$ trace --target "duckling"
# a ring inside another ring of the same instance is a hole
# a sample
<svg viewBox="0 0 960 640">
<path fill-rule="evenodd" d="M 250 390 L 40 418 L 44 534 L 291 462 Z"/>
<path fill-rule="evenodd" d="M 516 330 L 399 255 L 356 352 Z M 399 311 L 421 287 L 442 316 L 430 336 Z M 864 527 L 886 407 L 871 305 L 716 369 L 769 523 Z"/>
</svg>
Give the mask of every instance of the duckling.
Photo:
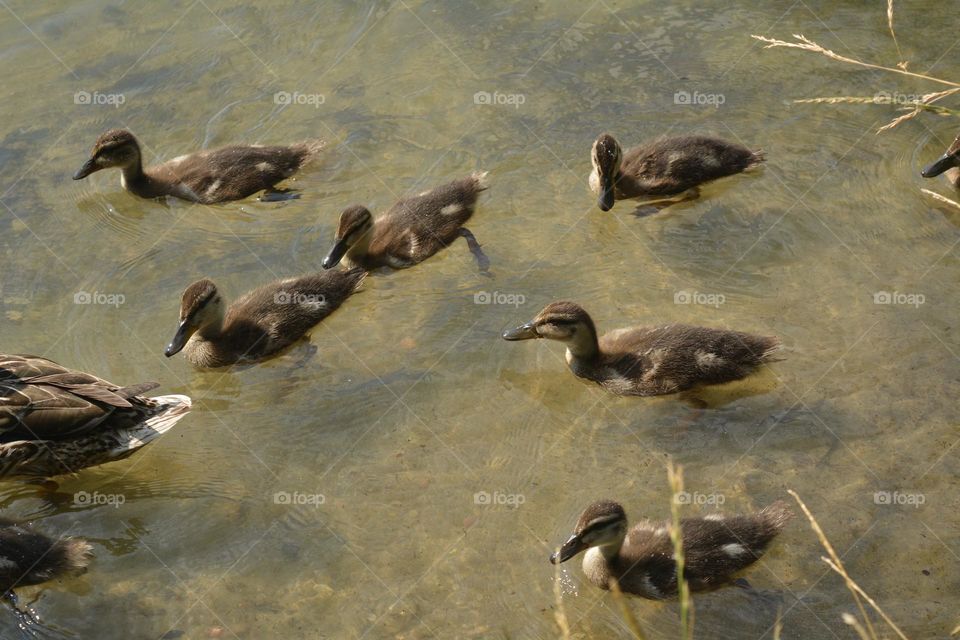
<svg viewBox="0 0 960 640">
<path fill-rule="evenodd" d="M 549 560 L 554 564 L 565 562 L 585 550 L 582 566 L 588 580 L 599 587 L 607 590 L 612 579 L 617 581 L 622 591 L 650 599 L 664 599 L 674 597 L 678 594 L 677 571 L 668 521 L 657 525 L 645 519 L 628 531 L 627 517 L 621 504 L 603 499 L 588 506 L 579 517 L 573 534 Z M 734 575 L 756 561 L 793 515 L 783 501 L 778 501 L 755 513 L 730 516 L 711 514 L 701 518 L 681 519 L 680 524 L 685 563 L 684 577 L 693 592 L 709 591 L 730 584 Z"/>
<path fill-rule="evenodd" d="M 155 382 L 122 387 L 87 373 L 69 369 L 45 358 L 28 355 L 0 355 L 0 478 L 15 476 L 45 477 L 76 472 L 83 468 L 125 458 L 169 430 L 191 409 L 191 399 L 182 395 L 146 397 L 141 394 L 160 386 Z"/>
<path fill-rule="evenodd" d="M 677 393 L 701 385 L 731 382 L 748 376 L 763 363 L 768 362 L 780 347 L 780 339 L 735 331 L 676 324 L 662 326 L 622 328 L 598 338 L 594 323 L 586 311 L 576 303 L 563 301 L 549 304 L 532 321 L 503 333 L 502 338 L 510 341 L 543 338 L 561 341 L 567 345 L 566 360 L 574 375 L 596 382 L 615 395 L 650 396 Z"/>
<path fill-rule="evenodd" d="M 922 170 L 921 175 L 925 178 L 931 178 L 945 173 L 947 179 L 953 187 L 960 189 L 960 135 L 958 135 L 942 157 Z"/>
<path fill-rule="evenodd" d="M 6 519 L 0 519 L 0 592 L 7 593 L 18 587 L 34 585 L 67 576 L 80 574 L 86 570 L 92 556 L 92 547 L 84 540 L 77 538 L 67 538 L 55 540 L 28 527 Z"/>
<path fill-rule="evenodd" d="M 210 368 L 263 359 L 275 354 L 303 337 L 318 323 L 331 314 L 352 294 L 358 290 L 367 273 L 362 269 L 329 271 L 281 280 L 264 285 L 242 296 L 227 308 L 217 287 L 210 279 L 204 278 L 190 285 L 182 295 L 178 329 L 164 352 L 168 358 L 185 349 L 187 358 L 195 367 Z"/>
<path fill-rule="evenodd" d="M 476 172 L 467 177 L 440 186 L 415 196 L 402 199 L 392 206 L 386 213 L 375 220 L 368 209 L 360 205 L 350 206 L 341 213 L 333 247 L 321 265 L 328 270 L 343 260 L 347 266 L 360 266 L 369 270 L 381 267 L 400 269 L 412 266 L 428 258 L 452 243 L 460 236 L 464 237 L 482 272 L 488 273 L 489 262 L 473 234 L 463 226 L 472 216 L 479 193 L 488 188 L 487 172 Z"/>
<path fill-rule="evenodd" d="M 129 130 L 115 129 L 104 133 L 96 140 L 90 157 L 73 176 L 73 180 L 80 180 L 97 171 L 113 167 L 121 168 L 121 184 L 127 191 L 144 198 L 157 198 L 171 196 L 194 202 L 209 204 L 242 199 L 260 191 L 268 192 L 264 199 L 272 200 L 281 199 L 281 194 L 291 194 L 290 190 L 274 189 L 276 184 L 292 175 L 320 153 L 325 143 L 319 140 L 310 140 L 287 146 L 235 145 L 180 156 L 160 165 L 143 169 L 139 141 Z"/>
<path fill-rule="evenodd" d="M 662 202 L 674 202 L 697 197 L 699 193 L 698 186 L 716 179 L 736 174 L 758 165 L 766 159 L 762 150 L 752 151 L 738 144 L 705 136 L 686 136 L 661 138 L 630 149 L 624 154 L 619 143 L 612 135 L 603 132 L 594 143 L 591 155 L 593 169 L 589 179 L 590 189 L 599 195 L 598 206 L 602 211 L 610 211 L 616 200 L 644 198 L 640 205 Z"/>
</svg>

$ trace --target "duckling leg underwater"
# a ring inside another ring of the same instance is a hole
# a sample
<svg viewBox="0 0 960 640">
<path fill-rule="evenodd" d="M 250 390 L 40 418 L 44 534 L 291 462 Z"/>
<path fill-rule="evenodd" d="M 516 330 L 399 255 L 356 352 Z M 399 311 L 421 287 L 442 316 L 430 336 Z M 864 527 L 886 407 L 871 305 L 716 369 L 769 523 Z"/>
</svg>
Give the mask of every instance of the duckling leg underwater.
<svg viewBox="0 0 960 640">
<path fill-rule="evenodd" d="M 291 188 L 274 188 L 266 189 L 257 199 L 262 202 L 276 202 L 299 199 L 301 197 L 299 191 Z"/>
<path fill-rule="evenodd" d="M 476 259 L 479 270 L 482 275 L 493 278 L 493 274 L 489 271 L 490 261 L 483 251 L 481 246 L 472 232 L 465 227 L 461 227 L 458 232 L 465 239 L 470 250 Z"/>
<path fill-rule="evenodd" d="M 646 207 L 654 205 L 660 205 L 659 209 L 670 205 L 687 200 L 699 199 L 700 193 L 699 187 L 693 187 L 678 194 L 649 200 L 637 201 L 636 204 L 637 210 Z"/>
</svg>

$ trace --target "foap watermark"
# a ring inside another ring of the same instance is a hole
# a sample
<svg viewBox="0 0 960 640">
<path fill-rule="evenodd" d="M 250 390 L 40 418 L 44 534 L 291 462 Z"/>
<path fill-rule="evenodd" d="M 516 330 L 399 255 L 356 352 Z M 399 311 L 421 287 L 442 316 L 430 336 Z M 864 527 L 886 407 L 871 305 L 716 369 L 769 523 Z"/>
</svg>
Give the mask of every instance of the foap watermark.
<svg viewBox="0 0 960 640">
<path fill-rule="evenodd" d="M 74 93 L 73 98 L 74 104 L 81 105 L 106 106 L 112 106 L 117 109 L 126 102 L 125 94 L 121 93 L 102 93 L 98 91 L 90 92 L 80 90 Z"/>
<path fill-rule="evenodd" d="M 79 291 L 74 294 L 73 299 L 74 304 L 85 305 L 104 305 L 118 307 L 125 303 L 125 295 L 118 293 L 111 293 Z"/>
<path fill-rule="evenodd" d="M 725 303 L 725 297 L 723 294 L 681 290 L 674 293 L 674 303 L 688 305 L 693 304 L 697 305 L 712 306 L 717 308 Z"/>
<path fill-rule="evenodd" d="M 491 92 L 483 91 L 479 91 L 474 94 L 473 98 L 475 105 L 489 105 L 512 106 L 517 109 L 526 102 L 526 98 L 525 94 L 518 93 L 514 94 L 510 93 L 502 93 L 498 91 Z"/>
<path fill-rule="evenodd" d="M 925 303 L 925 295 L 920 293 L 907 293 L 895 291 L 891 292 L 887 291 L 878 291 L 873 294 L 873 303 L 879 305 L 900 305 L 911 306 L 917 308 Z"/>
<path fill-rule="evenodd" d="M 526 299 L 523 294 L 515 293 L 481 291 L 474 294 L 474 304 L 481 305 L 508 305 L 518 307 L 525 304 Z"/>
<path fill-rule="evenodd" d="M 274 504 L 283 505 L 302 505 L 318 507 L 326 503 L 326 498 L 324 494 L 316 493 L 306 493 L 298 491 L 290 492 L 280 491 L 273 494 L 273 500 Z"/>
<path fill-rule="evenodd" d="M 512 508 L 516 508 L 525 503 L 525 496 L 522 494 L 498 491 L 488 492 L 483 490 L 473 494 L 473 500 L 475 505 L 486 506 L 507 506 Z"/>
<path fill-rule="evenodd" d="M 300 105 L 312 106 L 318 108 L 325 103 L 325 95 L 318 93 L 308 93 L 279 91 L 274 94 L 273 99 L 274 103 L 281 106 Z"/>
<path fill-rule="evenodd" d="M 873 102 L 876 104 L 914 105 L 923 101 L 924 94 L 915 94 L 901 93 L 897 91 L 892 92 L 880 91 L 873 96 Z"/>
<path fill-rule="evenodd" d="M 711 106 L 718 108 L 725 103 L 725 95 L 721 93 L 712 93 L 696 91 L 690 92 L 684 90 L 680 90 L 674 93 L 673 99 L 674 105 L 697 106 Z"/>
<path fill-rule="evenodd" d="M 926 502 L 926 498 L 923 493 L 915 492 L 909 492 L 896 490 L 894 491 L 881 491 L 875 492 L 873 498 L 876 505 L 900 506 L 912 506 L 917 509 Z"/>
<path fill-rule="evenodd" d="M 73 496 L 73 501 L 76 506 L 90 506 L 109 505 L 118 508 L 125 503 L 126 499 L 124 494 L 100 493 L 98 490 L 91 493 L 86 491 L 78 491 Z"/>
<path fill-rule="evenodd" d="M 274 294 L 274 303 L 284 305 L 299 305 L 317 308 L 324 306 L 326 302 L 325 296 L 321 294 L 311 294 L 299 292 L 279 291 Z"/>
<path fill-rule="evenodd" d="M 676 504 L 682 505 L 713 506 L 719 506 L 725 504 L 725 498 L 724 494 L 716 493 L 705 494 L 698 492 L 691 492 L 683 491 L 674 494 L 674 500 Z"/>
</svg>

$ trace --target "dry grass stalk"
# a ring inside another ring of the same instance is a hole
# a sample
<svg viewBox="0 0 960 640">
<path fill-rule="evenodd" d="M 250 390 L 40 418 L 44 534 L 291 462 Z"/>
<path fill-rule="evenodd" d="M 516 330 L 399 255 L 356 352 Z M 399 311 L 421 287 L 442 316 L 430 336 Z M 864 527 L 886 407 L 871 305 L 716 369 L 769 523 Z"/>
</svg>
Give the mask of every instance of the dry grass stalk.
<svg viewBox="0 0 960 640">
<path fill-rule="evenodd" d="M 960 203 L 941 195 L 937 193 L 921 187 L 921 192 L 932 197 L 937 200 L 950 205 L 960 210 Z M 960 631 L 960 625 L 953 631 Z"/>
<path fill-rule="evenodd" d="M 555 567 L 554 593 L 556 604 L 556 609 L 554 613 L 554 617 L 561 632 L 563 640 L 570 640 L 571 634 L 569 623 L 565 613 L 561 589 L 560 570 L 560 566 L 558 563 Z"/>
<path fill-rule="evenodd" d="M 870 63 L 840 55 L 810 40 L 801 34 L 792 34 L 800 42 L 789 42 L 756 35 L 750 36 L 767 44 L 766 48 L 775 48 L 779 47 L 794 48 L 818 53 L 835 60 L 867 68 L 900 74 L 954 87 L 960 88 L 960 83 L 958 83 L 924 74 L 914 73 L 903 69 Z"/>
<path fill-rule="evenodd" d="M 860 638 L 862 640 L 872 640 L 864 628 L 856 618 L 856 617 L 848 613 L 843 613 L 842 618 L 843 622 L 854 629 Z"/>
<path fill-rule="evenodd" d="M 867 637 L 874 638 L 878 637 L 864 609 L 860 598 L 862 597 L 897 635 L 902 640 L 908 640 L 907 636 L 899 628 L 879 606 L 848 574 L 840 558 L 837 554 L 815 518 L 796 492 L 792 490 L 787 491 L 796 500 L 808 519 L 810 524 L 830 558 L 821 558 L 828 566 L 842 577 L 848 589 L 852 594 L 866 626 Z"/>
<path fill-rule="evenodd" d="M 893 10 L 893 0 L 888 0 L 887 9 L 888 27 L 897 50 L 899 61 L 896 65 L 901 69 L 906 70 L 909 63 L 903 59 L 903 55 L 896 36 L 893 24 L 894 11 Z"/>
<path fill-rule="evenodd" d="M 638 640 L 647 640 L 639 623 L 633 614 L 619 586 L 617 580 L 611 579 L 609 583 L 610 590 L 615 601 L 620 609 L 621 613 L 633 635 Z"/>
<path fill-rule="evenodd" d="M 682 535 L 680 523 L 680 505 L 676 497 L 684 491 L 682 466 L 674 465 L 671 460 L 667 465 L 668 479 L 671 490 L 671 511 L 672 517 L 670 531 L 670 535 L 674 550 L 680 606 L 681 640 L 688 640 L 692 639 L 694 614 L 689 586 L 684 576 L 685 560 L 682 543 Z"/>
</svg>

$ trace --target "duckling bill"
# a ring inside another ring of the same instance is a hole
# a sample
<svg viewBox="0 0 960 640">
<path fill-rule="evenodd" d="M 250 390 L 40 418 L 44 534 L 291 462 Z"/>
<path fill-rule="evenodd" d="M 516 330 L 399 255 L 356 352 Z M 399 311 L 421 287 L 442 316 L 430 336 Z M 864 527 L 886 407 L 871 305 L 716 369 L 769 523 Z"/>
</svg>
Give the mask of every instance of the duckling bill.
<svg viewBox="0 0 960 640">
<path fill-rule="evenodd" d="M 960 189 L 960 135 L 958 135 L 946 152 L 936 161 L 924 168 L 920 174 L 925 178 L 932 178 L 945 173 L 948 181 L 956 188 Z"/>
<path fill-rule="evenodd" d="M 175 334 L 164 352 L 168 358 L 184 350 L 188 359 L 194 366 L 205 368 L 225 366 L 241 362 L 257 361 L 276 354 L 304 336 L 317 324 L 338 309 L 346 299 L 358 290 L 367 273 L 362 269 L 327 271 L 273 282 L 247 293 L 227 307 L 215 283 L 206 277 L 190 285 L 182 294 L 179 320 Z"/>
<path fill-rule="evenodd" d="M 70 575 L 77 575 L 85 571 L 92 556 L 92 547 L 85 541 L 78 538 L 67 538 L 56 540 L 27 526 L 5 519 L 0 519 L 0 592 L 7 593 L 16 588 L 39 584 Z"/>
<path fill-rule="evenodd" d="M 611 580 L 616 580 L 622 591 L 650 599 L 675 598 L 678 592 L 677 570 L 668 522 L 656 524 L 644 519 L 629 530 L 624 508 L 614 501 L 602 500 L 589 505 L 580 515 L 572 535 L 549 560 L 554 564 L 566 562 L 585 550 L 582 567 L 587 579 L 600 588 L 609 589 Z M 757 512 L 743 515 L 711 514 L 701 518 L 681 519 L 680 526 L 685 563 L 684 577 L 693 592 L 710 591 L 730 584 L 734 576 L 754 563 L 765 551 L 793 515 L 784 502 L 778 501 Z"/>
<path fill-rule="evenodd" d="M 636 327 L 619 329 L 599 337 L 593 321 L 584 309 L 574 302 L 552 302 L 529 322 L 503 333 L 502 338 L 511 341 L 545 338 L 562 342 L 567 346 L 566 359 L 571 370 L 576 376 L 595 382 L 616 395 L 633 396 L 650 396 L 677 393 L 700 385 L 721 384 L 742 379 L 754 372 L 761 364 L 771 361 L 780 347 L 779 338 L 726 330 L 677 324 L 651 327 Z"/>
<path fill-rule="evenodd" d="M 120 386 L 84 372 L 70 369 L 44 358 L 27 355 L 0 355 L 0 477 L 44 477 L 74 473 L 83 468 L 126 458 L 173 427 L 191 408 L 191 399 L 181 395 L 147 397 L 143 394 L 160 385 L 154 383 Z"/>
<path fill-rule="evenodd" d="M 608 133 L 603 133 L 594 142 L 591 153 L 592 169 L 589 180 L 591 190 L 598 195 L 598 206 L 603 212 L 612 209 L 616 200 L 640 199 L 642 204 L 677 201 L 697 197 L 699 185 L 742 172 L 761 164 L 765 159 L 763 152 L 750 150 L 741 145 L 720 139 L 704 136 L 664 137 L 630 149 L 624 153 L 618 141 Z"/>
<path fill-rule="evenodd" d="M 80 180 L 97 171 L 110 168 L 120 168 L 122 187 L 137 196 L 145 198 L 175 197 L 194 202 L 209 204 L 242 199 L 264 190 L 273 199 L 287 191 L 274 188 L 278 183 L 290 177 L 319 154 L 325 144 L 319 140 L 310 140 L 287 146 L 233 145 L 178 157 L 157 166 L 143 168 L 140 145 L 136 137 L 128 130 L 114 129 L 104 133 L 96 140 L 90 157 L 73 176 L 73 180 Z"/>
<path fill-rule="evenodd" d="M 481 272 L 488 274 L 489 261 L 473 234 L 463 226 L 473 215 L 479 193 L 488 188 L 487 172 L 477 172 L 467 177 L 442 185 L 413 197 L 401 199 L 376 220 L 367 208 L 360 205 L 350 206 L 341 213 L 334 243 L 322 264 L 325 269 L 330 269 L 342 261 L 348 266 L 358 266 L 368 270 L 384 267 L 402 269 L 422 262 L 463 236 L 476 259 Z"/>
</svg>

